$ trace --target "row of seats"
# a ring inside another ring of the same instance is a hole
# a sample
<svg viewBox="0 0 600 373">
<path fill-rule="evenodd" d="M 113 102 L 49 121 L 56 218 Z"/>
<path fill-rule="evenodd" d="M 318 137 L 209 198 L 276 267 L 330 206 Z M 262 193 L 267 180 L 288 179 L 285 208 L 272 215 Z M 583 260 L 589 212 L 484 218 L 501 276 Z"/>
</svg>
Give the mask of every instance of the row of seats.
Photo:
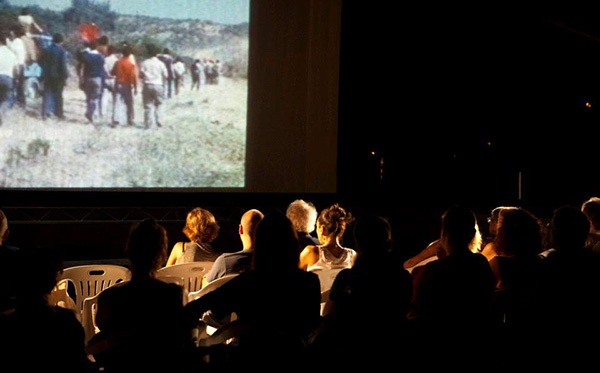
<svg viewBox="0 0 600 373">
<path fill-rule="evenodd" d="M 131 271 L 125 266 L 113 264 L 89 264 L 87 265 L 80 265 L 64 268 L 58 282 L 51 296 L 51 302 L 74 310 L 82 323 L 85 331 L 86 342 L 98 332 L 94 320 L 98 295 L 103 290 L 111 286 L 116 286 L 131 279 Z M 215 288 L 222 282 L 211 284 L 202 289 L 202 276 L 212 268 L 213 262 L 190 262 L 160 268 L 156 277 L 167 282 L 172 282 L 182 285 L 187 296 L 186 301 L 195 299 Z"/>
<path fill-rule="evenodd" d="M 84 328 L 86 342 L 90 340 L 98 331 L 94 321 L 98 296 L 101 291 L 111 286 L 116 286 L 131 279 L 131 271 L 125 266 L 113 264 L 89 264 L 68 267 L 63 269 L 60 279 L 52 294 L 52 303 L 73 309 L 76 313 Z M 194 300 L 214 290 L 237 275 L 228 275 L 217 279 L 202 287 L 202 278 L 212 267 L 213 262 L 189 262 L 160 268 L 156 277 L 162 280 L 182 285 L 187 296 L 186 303 Z M 326 312 L 326 305 L 329 300 L 329 289 L 339 269 L 314 271 L 320 276 L 322 297 L 321 310 L 323 316 Z M 214 320 L 208 314 L 203 319 L 206 326 L 204 337 L 212 334 L 222 323 L 218 320 Z M 235 315 L 231 318 L 235 320 Z"/>
</svg>

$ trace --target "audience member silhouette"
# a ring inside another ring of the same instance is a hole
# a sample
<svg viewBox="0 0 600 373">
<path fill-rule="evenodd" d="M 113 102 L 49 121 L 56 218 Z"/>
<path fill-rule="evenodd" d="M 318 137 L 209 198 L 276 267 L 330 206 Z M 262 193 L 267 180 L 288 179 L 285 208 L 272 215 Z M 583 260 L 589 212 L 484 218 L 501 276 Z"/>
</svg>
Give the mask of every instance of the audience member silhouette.
<svg viewBox="0 0 600 373">
<path fill-rule="evenodd" d="M 313 360 L 312 364 L 322 369 L 351 370 L 357 366 L 368 366 L 374 369 L 388 369 L 390 362 L 398 362 L 398 355 L 408 345 L 406 317 L 410 305 L 412 289 L 412 279 L 410 273 L 402 267 L 402 260 L 392 253 L 392 230 L 388 221 L 382 217 L 374 215 L 366 215 L 357 220 L 353 230 L 353 235 L 357 253 L 356 261 L 352 268 L 347 268 L 340 271 L 335 279 L 330 291 L 331 312 L 327 313 L 320 328 L 309 346 L 310 356 Z M 369 341 L 369 354 L 364 356 L 358 353 L 351 358 L 346 353 L 356 347 L 356 341 Z"/>
<path fill-rule="evenodd" d="M 481 252 L 489 261 L 497 255 L 497 251 L 495 247 L 495 238 L 497 233 L 497 229 L 500 212 L 505 209 L 514 209 L 518 207 L 512 206 L 500 206 L 493 209 L 492 210 L 489 217 L 487 218 L 488 228 L 487 236 L 484 238 L 485 243 L 483 247 Z"/>
<path fill-rule="evenodd" d="M 347 211 L 337 203 L 335 203 L 320 212 L 316 224 L 318 241 L 322 244 L 306 246 L 300 253 L 300 268 L 310 271 L 319 269 L 344 268 L 352 267 L 357 252 L 351 248 L 347 248 L 342 245 L 342 240 L 347 227 L 354 219 L 351 213 Z"/>
<path fill-rule="evenodd" d="M 87 348 L 105 372 L 161 371 L 180 372 L 185 364 L 185 359 L 165 357 L 181 356 L 188 346 L 189 335 L 182 318 L 184 290 L 180 285 L 164 282 L 156 278 L 156 271 L 162 267 L 167 255 L 168 236 L 165 228 L 153 219 L 146 219 L 133 226 L 128 239 L 126 250 L 130 263 L 132 275 L 131 280 L 110 287 L 102 291 L 98 297 L 96 321 L 99 331 L 89 342 Z"/>
<path fill-rule="evenodd" d="M 547 271 L 542 281 L 544 291 L 542 306 L 537 314 L 529 322 L 534 323 L 536 329 L 527 329 L 518 335 L 524 343 L 535 343 L 547 358 L 543 362 L 546 368 L 569 365 L 573 370 L 584 370 L 596 361 L 596 345 L 589 341 L 600 333 L 600 304 L 597 300 L 597 296 L 600 292 L 600 255 L 584 248 L 589 231 L 589 220 L 579 208 L 572 206 L 561 206 L 554 211 L 549 224 L 550 245 L 554 250 L 543 260 Z M 537 359 L 533 359 L 531 365 L 542 363 Z M 522 336 L 537 338 L 532 341 Z"/>
<path fill-rule="evenodd" d="M 538 277 L 536 273 L 532 271 L 538 266 L 539 256 L 544 248 L 545 227 L 539 218 L 524 208 L 515 207 L 513 208 L 503 208 L 499 213 L 494 244 L 494 249 L 497 254 L 489 262 L 496 279 L 496 289 L 509 288 L 515 290 L 515 287 L 524 285 L 531 280 Z"/>
<path fill-rule="evenodd" d="M 307 246 L 311 245 L 315 246 L 320 245 L 319 239 L 312 235 L 315 230 L 316 221 L 318 216 L 317 209 L 313 203 L 302 199 L 296 199 L 287 206 L 286 215 L 291 221 L 298 235 L 300 246 L 300 250 L 302 250 Z"/>
<path fill-rule="evenodd" d="M 241 218 L 238 230 L 240 239 L 242 243 L 242 250 L 237 252 L 223 253 L 215 260 L 213 265 L 203 279 L 203 285 L 216 279 L 226 275 L 236 273 L 238 274 L 251 268 L 252 260 L 256 238 L 256 232 L 259 224 L 265 215 L 257 209 L 250 209 L 243 214 Z"/>
<path fill-rule="evenodd" d="M 538 297 L 543 270 L 543 258 L 541 254 L 544 248 L 545 228 L 541 221 L 532 212 L 520 207 L 504 207 L 499 212 L 495 238 L 493 242 L 495 255 L 489 260 L 496 282 L 496 290 L 494 294 L 494 307 L 496 315 L 502 329 L 502 336 L 513 342 L 503 343 L 502 354 L 507 363 L 513 359 L 511 364 L 520 359 L 525 359 L 521 352 L 529 349 L 523 349 L 524 345 L 517 348 L 517 344 L 524 339 L 518 336 L 530 326 L 539 315 Z"/>
<path fill-rule="evenodd" d="M 499 212 L 504 206 L 493 208 L 490 215 L 487 219 L 488 229 L 486 236 L 482 237 L 480 241 L 474 241 L 471 248 L 472 252 L 481 252 L 488 260 L 488 261 L 496 255 L 493 242 L 496 232 L 496 226 Z M 404 268 L 405 268 L 412 272 L 412 269 L 444 255 L 444 251 L 441 247 L 440 243 L 440 239 L 436 239 L 426 246 L 426 248 L 404 261 Z"/>
<path fill-rule="evenodd" d="M 589 221 L 590 225 L 589 229 L 589 233 L 586 242 L 586 248 L 596 252 L 600 253 L 600 197 L 596 197 L 594 196 L 583 202 L 581 207 L 581 211 L 585 214 Z"/>
<path fill-rule="evenodd" d="M 444 256 L 425 264 L 416 277 L 413 271 L 413 295 L 412 308 L 409 315 L 416 350 L 424 354 L 420 359 L 431 359 L 431 343 L 439 347 L 433 352 L 436 360 L 429 363 L 438 363 L 446 368 L 455 367 L 471 368 L 478 365 L 465 356 L 469 348 L 457 340 L 458 336 L 469 343 L 479 343 L 493 349 L 488 343 L 494 341 L 491 337 L 496 329 L 493 308 L 493 300 L 495 279 L 487 259 L 479 253 L 474 253 L 471 249 L 473 241 L 478 239 L 477 217 L 470 209 L 463 206 L 453 206 L 443 213 L 441 226 L 440 243 L 445 252 Z M 479 355 L 483 362 L 484 352 Z"/>
<path fill-rule="evenodd" d="M 265 215 L 257 230 L 252 269 L 241 273 L 215 290 L 185 305 L 186 319 L 191 327 L 196 326 L 199 318 L 210 309 L 217 318 L 222 318 L 234 312 L 237 316 L 236 324 L 242 326 L 237 346 L 228 348 L 228 355 L 221 360 L 213 356 L 211 361 L 224 371 L 231 369 L 268 368 L 293 365 L 298 368 L 302 368 L 306 342 L 320 321 L 320 287 L 317 275 L 298 268 L 298 238 L 290 221 L 282 212 L 272 212 Z"/>
<path fill-rule="evenodd" d="M 20 249 L 17 247 L 8 245 L 9 229 L 9 224 L 8 219 L 2 210 L 0 210 L 0 266 L 3 268 L 0 271 L 0 314 L 5 312 L 14 308 L 16 297 L 16 291 L 15 286 L 21 276 L 19 275 L 20 271 L 17 262 L 17 256 Z"/>
<path fill-rule="evenodd" d="M 219 233 L 220 227 L 214 215 L 209 210 L 199 207 L 197 207 L 188 212 L 183 232 L 189 240 L 189 242 L 177 242 L 173 247 L 166 263 L 166 266 L 182 263 L 197 261 L 209 261 L 214 262 L 220 254 L 211 244 L 217 237 Z"/>
<path fill-rule="evenodd" d="M 3 371 L 22 371 L 56 371 L 74 373 L 86 373 L 92 371 L 92 362 L 85 352 L 84 329 L 73 311 L 48 303 L 48 296 L 55 286 L 63 264 L 61 255 L 57 250 L 46 248 L 26 248 L 18 251 L 17 260 L 12 265 L 27 273 L 20 276 L 17 283 L 15 308 L 0 315 L 0 350 L 3 356 L 2 361 Z"/>
</svg>

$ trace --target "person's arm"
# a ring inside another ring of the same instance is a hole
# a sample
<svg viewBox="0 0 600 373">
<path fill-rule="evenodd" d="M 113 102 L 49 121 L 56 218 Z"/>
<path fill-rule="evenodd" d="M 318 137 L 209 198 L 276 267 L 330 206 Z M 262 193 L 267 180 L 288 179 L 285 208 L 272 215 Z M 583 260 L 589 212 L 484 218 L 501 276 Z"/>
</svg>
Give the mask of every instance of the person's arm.
<svg viewBox="0 0 600 373">
<path fill-rule="evenodd" d="M 170 266 L 175 264 L 178 258 L 182 255 L 184 243 L 182 242 L 177 242 L 173 247 L 165 265 L 166 266 Z"/>
<path fill-rule="evenodd" d="M 308 245 L 310 246 L 306 246 L 301 252 L 300 255 L 299 264 L 299 268 L 304 269 L 302 270 L 307 270 L 308 266 L 312 265 L 318 261 L 318 249 L 317 247 L 313 245 Z"/>
<path fill-rule="evenodd" d="M 415 266 L 424 260 L 432 257 L 438 255 L 438 253 L 441 248 L 439 239 L 431 242 L 428 246 L 418 253 L 404 262 L 403 267 L 407 269 Z"/>
<path fill-rule="evenodd" d="M 214 280 L 223 276 L 226 272 L 224 256 L 220 255 L 214 262 L 211 268 L 202 278 L 202 287 L 203 287 L 210 282 Z"/>
</svg>

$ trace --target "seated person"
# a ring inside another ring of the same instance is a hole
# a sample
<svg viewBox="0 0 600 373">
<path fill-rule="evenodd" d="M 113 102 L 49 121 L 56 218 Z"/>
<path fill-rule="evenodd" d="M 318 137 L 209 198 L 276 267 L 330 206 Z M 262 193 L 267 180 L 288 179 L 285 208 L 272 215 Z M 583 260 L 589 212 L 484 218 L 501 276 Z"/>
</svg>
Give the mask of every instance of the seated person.
<svg viewBox="0 0 600 373">
<path fill-rule="evenodd" d="M 130 233 L 126 249 L 131 266 L 131 280 L 110 287 L 102 291 L 98 298 L 96 321 L 99 331 L 88 343 L 87 350 L 107 372 L 159 371 L 180 372 L 184 361 L 179 358 L 165 358 L 165 356 L 179 356 L 187 345 L 188 335 L 182 323 L 183 299 L 184 290 L 180 285 L 164 282 L 156 278 L 156 273 L 166 259 L 168 239 L 165 228 L 152 219 L 146 219 L 135 225 Z"/>
<path fill-rule="evenodd" d="M 23 271 L 16 286 L 15 306 L 11 311 L 0 314 L 0 351 L 2 351 L 2 362 L 5 372 L 9 365 L 16 369 L 11 371 L 53 371 L 69 373 L 83 373 L 92 371 L 92 361 L 88 359 L 85 349 L 84 330 L 75 313 L 68 309 L 49 303 L 48 298 L 50 293 L 55 286 L 63 264 L 61 255 L 55 250 L 47 248 L 27 248 L 18 250 L 16 260 L 11 265 Z"/>
<path fill-rule="evenodd" d="M 317 275 L 298 268 L 298 238 L 289 219 L 282 213 L 274 212 L 265 216 L 258 226 L 252 268 L 243 272 L 213 291 L 187 304 L 184 308 L 187 325 L 192 329 L 196 327 L 201 316 L 209 310 L 220 319 L 234 312 L 237 316 L 236 324 L 242 326 L 235 352 L 238 355 L 222 360 L 226 366 L 217 367 L 221 369 L 252 368 L 263 368 L 284 363 L 288 365 L 293 361 L 299 363 L 309 336 L 316 328 L 320 322 L 320 287 Z"/>
<path fill-rule="evenodd" d="M 239 236 L 242 243 L 242 250 L 237 252 L 221 254 L 215 261 L 213 265 L 203 278 L 203 286 L 212 281 L 223 276 L 235 273 L 240 273 L 251 268 L 256 232 L 258 225 L 264 216 L 262 212 L 256 209 L 250 209 L 243 214 L 238 229 Z"/>
<path fill-rule="evenodd" d="M 352 215 L 336 203 L 321 211 L 317 219 L 317 239 L 323 244 L 306 246 L 300 253 L 300 268 L 308 271 L 312 271 L 317 269 L 348 268 L 353 265 L 356 253 L 354 249 L 344 247 L 342 244 L 342 239 L 347 227 L 354 219 Z"/>
<path fill-rule="evenodd" d="M 209 261 L 213 262 L 221 254 L 210 244 L 217 238 L 220 227 L 214 215 L 209 211 L 200 207 L 197 207 L 188 212 L 183 232 L 189 240 L 189 242 L 177 242 L 173 247 L 166 262 L 166 266 L 195 261 Z"/>
</svg>

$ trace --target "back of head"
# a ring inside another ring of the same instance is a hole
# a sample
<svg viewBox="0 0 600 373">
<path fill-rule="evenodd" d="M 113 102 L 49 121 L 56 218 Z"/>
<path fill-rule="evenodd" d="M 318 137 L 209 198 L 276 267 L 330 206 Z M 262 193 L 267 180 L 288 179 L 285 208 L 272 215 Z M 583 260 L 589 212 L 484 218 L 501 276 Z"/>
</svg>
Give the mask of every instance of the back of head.
<svg viewBox="0 0 600 373">
<path fill-rule="evenodd" d="M 334 204 L 322 210 L 317 219 L 318 224 L 323 227 L 325 235 L 341 238 L 343 235 L 347 227 L 354 219 L 351 213 L 347 211 L 337 203 Z"/>
<path fill-rule="evenodd" d="M 256 237 L 256 232 L 258 228 L 259 223 L 261 222 L 264 217 L 263 213 L 257 209 L 250 209 L 243 214 L 241 219 L 241 223 L 244 233 L 248 235 L 254 241 Z"/>
<path fill-rule="evenodd" d="M 600 197 L 591 197 L 582 204 L 581 210 L 585 215 L 595 230 L 600 230 Z"/>
<path fill-rule="evenodd" d="M 472 210 L 463 206 L 456 205 L 446 210 L 442 216 L 441 235 L 442 245 L 447 254 L 450 254 L 457 251 L 470 250 L 471 243 L 475 239 L 477 231 L 477 222 L 476 217 Z"/>
<path fill-rule="evenodd" d="M 61 33 L 55 33 L 52 38 L 53 42 L 57 44 L 59 44 L 63 43 L 64 39 L 64 35 Z"/>
<path fill-rule="evenodd" d="M 124 45 L 122 51 L 123 56 L 127 57 L 131 55 L 133 52 L 133 50 L 131 46 L 129 45 Z"/>
<path fill-rule="evenodd" d="M 552 248 L 559 250 L 579 251 L 584 248 L 589 231 L 589 222 L 586 216 L 580 209 L 570 206 L 562 206 L 555 210 L 550 222 L 550 235 Z"/>
<path fill-rule="evenodd" d="M 279 212 L 273 212 L 266 214 L 258 226 L 256 234 L 256 241 L 255 250 L 253 258 L 253 268 L 258 271 L 271 272 L 286 272 L 298 269 L 298 239 L 297 234 L 288 218 L 283 214 Z"/>
<path fill-rule="evenodd" d="M 156 271 L 163 266 L 167 256 L 167 250 L 168 240 L 167 233 L 164 227 L 151 218 L 147 218 L 133 226 L 128 239 L 126 250 L 130 261 L 132 273 L 132 277 L 142 277 L 153 276 Z"/>
<path fill-rule="evenodd" d="M 523 208 L 517 207 L 512 208 L 506 208 L 501 210 L 499 217 L 495 241 L 495 246 L 498 253 L 506 255 L 537 255 L 543 250 L 544 229 L 543 225 L 539 219 L 529 211 Z"/>
<path fill-rule="evenodd" d="M 63 266 L 62 255 L 57 249 L 49 248 L 26 248 L 18 251 L 17 256 L 17 263 L 10 264 L 16 266 L 26 272 L 26 275 L 20 277 L 16 284 L 17 298 L 17 303 L 30 303 L 30 299 L 38 303 L 45 300 L 57 283 L 58 276 Z"/>
<path fill-rule="evenodd" d="M 355 244 L 355 248 L 360 255 L 366 254 L 379 255 L 390 253 L 392 246 L 392 236 L 391 227 L 388 221 L 381 216 L 373 215 L 366 215 L 356 221 L 353 231 L 353 235 Z"/>
<path fill-rule="evenodd" d="M 289 204 L 286 211 L 286 215 L 291 221 L 294 227 L 297 232 L 311 233 L 314 231 L 318 213 L 316 208 L 313 203 L 301 199 L 297 199 Z"/>
<path fill-rule="evenodd" d="M 209 243 L 215 240 L 218 235 L 220 227 L 216 220 L 215 216 L 208 210 L 200 207 L 196 207 L 187 214 L 186 223 L 183 229 L 183 233 L 187 236 L 190 241 L 195 242 L 200 242 Z"/>
</svg>

